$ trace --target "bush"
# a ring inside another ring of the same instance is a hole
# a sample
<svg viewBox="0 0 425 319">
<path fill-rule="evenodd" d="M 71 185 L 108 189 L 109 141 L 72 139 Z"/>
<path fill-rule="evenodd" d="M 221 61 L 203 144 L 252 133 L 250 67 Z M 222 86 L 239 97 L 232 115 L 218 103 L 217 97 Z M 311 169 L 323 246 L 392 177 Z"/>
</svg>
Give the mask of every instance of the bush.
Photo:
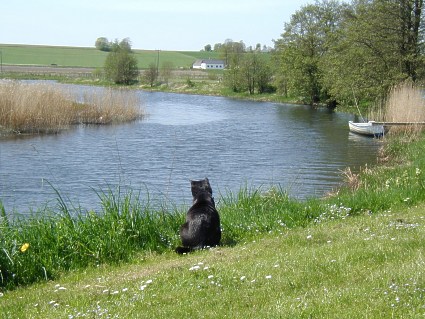
<svg viewBox="0 0 425 319">
<path fill-rule="evenodd" d="M 119 43 L 116 42 L 112 47 L 112 51 L 108 55 L 105 62 L 105 71 L 107 78 L 111 80 L 117 84 L 123 84 L 128 85 L 134 82 L 137 78 L 139 73 L 137 64 L 137 60 L 132 53 L 131 48 L 129 41 L 124 40 Z"/>
</svg>

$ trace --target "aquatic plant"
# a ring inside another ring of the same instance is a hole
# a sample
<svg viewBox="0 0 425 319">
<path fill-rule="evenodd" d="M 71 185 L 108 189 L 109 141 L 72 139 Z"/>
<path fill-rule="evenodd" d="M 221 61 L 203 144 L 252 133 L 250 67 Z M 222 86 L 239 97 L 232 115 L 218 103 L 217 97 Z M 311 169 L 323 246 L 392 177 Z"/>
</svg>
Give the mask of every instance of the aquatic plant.
<svg viewBox="0 0 425 319">
<path fill-rule="evenodd" d="M 142 116 L 143 112 L 139 98 L 136 92 L 129 90 L 107 88 L 100 93 L 91 92 L 84 95 L 82 99 L 54 83 L 47 83 L 43 82 L 29 83 L 17 81 L 0 81 L 0 134 L 24 134 L 57 133 L 75 124 L 101 124 L 118 123 L 132 121 Z"/>
</svg>

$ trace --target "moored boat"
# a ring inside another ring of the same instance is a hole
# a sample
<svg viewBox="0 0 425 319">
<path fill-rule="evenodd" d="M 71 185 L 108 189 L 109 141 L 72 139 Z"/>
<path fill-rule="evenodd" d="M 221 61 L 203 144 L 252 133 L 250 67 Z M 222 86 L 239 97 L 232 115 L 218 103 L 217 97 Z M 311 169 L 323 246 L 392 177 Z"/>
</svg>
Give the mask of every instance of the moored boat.
<svg viewBox="0 0 425 319">
<path fill-rule="evenodd" d="M 375 123 L 374 121 L 369 121 L 365 123 L 356 123 L 352 121 L 349 121 L 349 128 L 351 132 L 363 135 L 370 136 L 378 137 L 384 135 L 384 125 Z"/>
</svg>

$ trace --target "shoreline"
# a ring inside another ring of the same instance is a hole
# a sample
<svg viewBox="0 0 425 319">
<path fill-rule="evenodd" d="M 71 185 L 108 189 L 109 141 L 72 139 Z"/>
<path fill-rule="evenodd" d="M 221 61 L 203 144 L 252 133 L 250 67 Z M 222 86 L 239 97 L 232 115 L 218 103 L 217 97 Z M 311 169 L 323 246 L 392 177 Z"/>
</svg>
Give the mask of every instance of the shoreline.
<svg viewBox="0 0 425 319">
<path fill-rule="evenodd" d="M 110 82 L 102 80 L 96 72 L 97 68 L 75 67 L 69 67 L 33 65 L 3 65 L 3 71 L 0 75 L 0 79 L 55 80 L 62 83 L 99 86 L 106 87 L 123 87 L 131 89 L 139 89 L 148 92 L 159 92 L 181 94 L 203 95 L 224 97 L 243 100 L 289 104 L 300 105 L 309 105 L 304 103 L 299 99 L 289 97 L 285 97 L 277 93 L 250 94 L 246 93 L 236 93 L 222 87 L 221 80 L 216 78 L 217 74 L 212 74 L 207 71 L 188 69 L 182 70 L 176 69 L 172 71 L 173 75 L 167 83 L 161 82 L 152 87 L 146 84 L 140 82 L 127 86 L 123 86 L 112 84 Z M 327 107 L 320 105 L 315 107 Z"/>
</svg>

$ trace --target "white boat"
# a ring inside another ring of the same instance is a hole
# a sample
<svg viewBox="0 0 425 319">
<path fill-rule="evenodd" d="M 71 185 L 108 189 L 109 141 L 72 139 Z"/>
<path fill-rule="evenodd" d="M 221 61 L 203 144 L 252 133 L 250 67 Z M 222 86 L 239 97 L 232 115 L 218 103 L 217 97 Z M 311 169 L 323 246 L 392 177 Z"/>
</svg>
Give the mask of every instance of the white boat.
<svg viewBox="0 0 425 319">
<path fill-rule="evenodd" d="M 371 121 L 364 123 L 356 123 L 352 121 L 349 121 L 349 127 L 350 131 L 359 134 L 363 135 L 379 137 L 384 135 L 384 125 L 373 122 L 375 121 Z"/>
</svg>

